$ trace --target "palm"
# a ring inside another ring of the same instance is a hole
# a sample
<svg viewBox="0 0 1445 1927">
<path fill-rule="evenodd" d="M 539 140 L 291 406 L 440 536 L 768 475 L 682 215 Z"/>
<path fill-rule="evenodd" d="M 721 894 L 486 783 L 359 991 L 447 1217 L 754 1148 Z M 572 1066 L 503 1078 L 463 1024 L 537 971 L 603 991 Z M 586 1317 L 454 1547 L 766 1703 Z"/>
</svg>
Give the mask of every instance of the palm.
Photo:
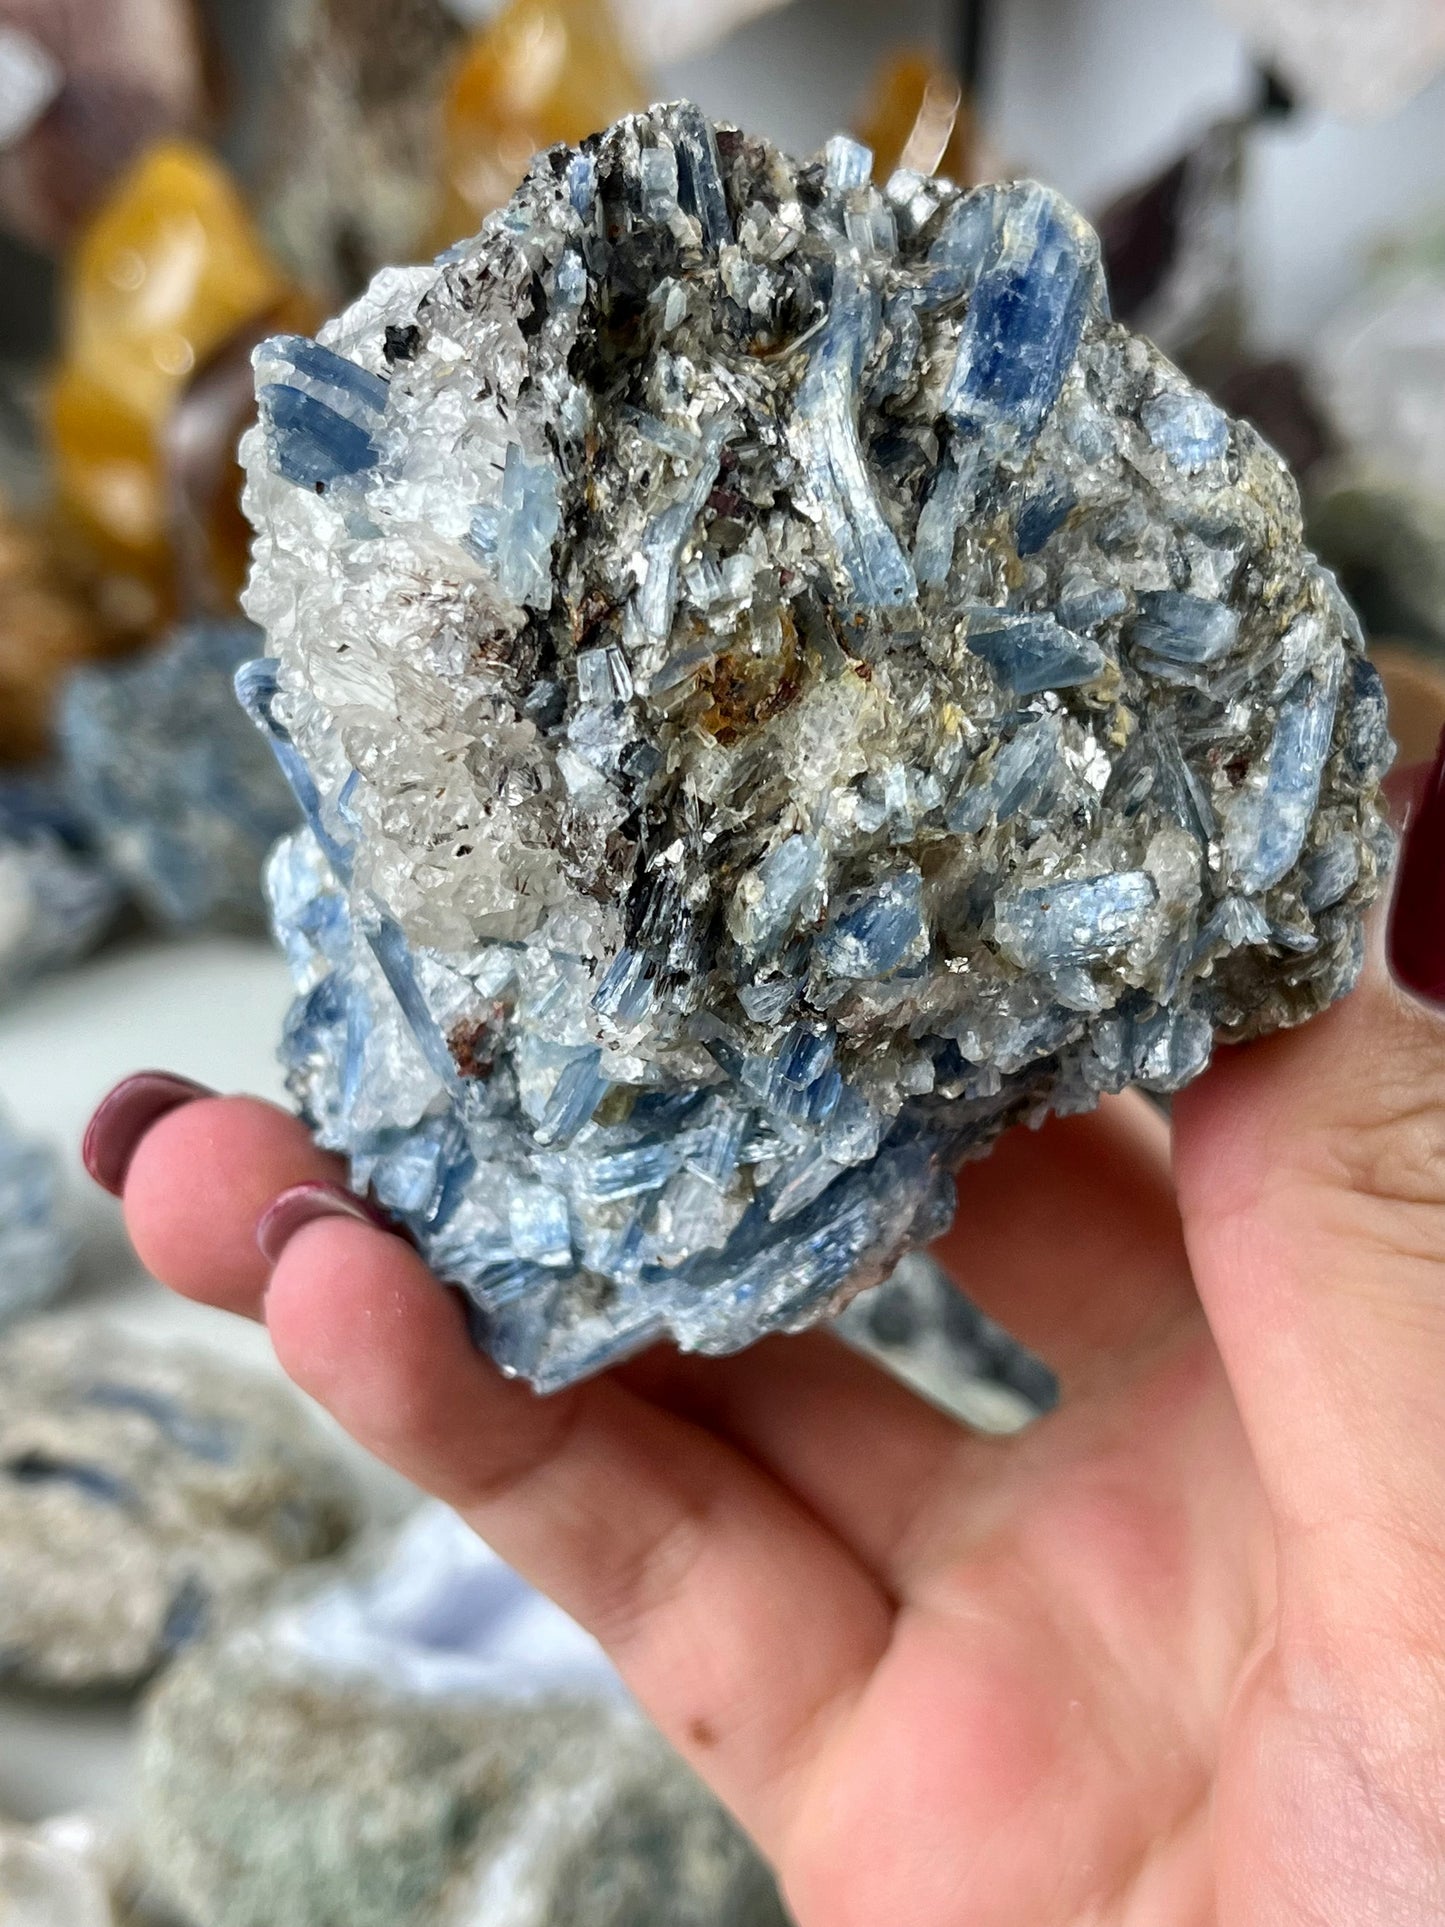
<svg viewBox="0 0 1445 1927">
<path fill-rule="evenodd" d="M 266 1319 L 283 1364 L 366 1444 L 461 1510 L 500 1551 L 598 1633 L 659 1725 L 736 1811 L 778 1867 L 802 1927 L 1311 1927 L 1322 1921 L 1428 1923 L 1445 1905 L 1445 1695 L 1438 1682 L 1445 1443 L 1437 1390 L 1445 1357 L 1445 1211 L 1438 1199 L 1445 1148 L 1433 1055 L 1380 979 L 1308 1032 L 1235 1055 L 1178 1106 L 1175 1139 L 1140 1099 L 1006 1140 L 961 1182 L 958 1220 L 940 1255 L 962 1284 L 1060 1370 L 1064 1405 L 1016 1441 L 971 1436 L 823 1335 L 775 1341 L 723 1362 L 657 1353 L 555 1400 L 503 1383 L 467 1346 L 458 1309 L 395 1238 L 339 1218 L 299 1230 L 270 1271 L 251 1236 L 259 1211 L 283 1187 L 337 1176 L 295 1120 L 245 1098 L 192 1104 L 151 1129 L 126 1179 L 127 1216 L 143 1258 L 176 1288 Z"/>
</svg>

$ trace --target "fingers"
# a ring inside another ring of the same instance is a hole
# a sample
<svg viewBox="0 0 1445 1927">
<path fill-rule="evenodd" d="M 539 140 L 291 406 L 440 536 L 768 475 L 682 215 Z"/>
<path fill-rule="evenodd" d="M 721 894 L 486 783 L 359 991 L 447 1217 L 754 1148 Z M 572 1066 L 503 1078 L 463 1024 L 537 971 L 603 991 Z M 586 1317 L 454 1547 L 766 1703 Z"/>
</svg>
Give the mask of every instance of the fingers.
<svg viewBox="0 0 1445 1927">
<path fill-rule="evenodd" d="M 139 1258 L 155 1277 L 181 1295 L 246 1316 L 258 1318 L 270 1268 L 257 1243 L 258 1220 L 277 1195 L 300 1183 L 341 1180 L 342 1161 L 316 1148 L 304 1123 L 275 1106 L 249 1097 L 201 1097 L 170 1110 L 147 1128 L 129 1154 L 123 1178 L 126 1224 Z"/>
<path fill-rule="evenodd" d="M 267 1321 L 283 1367 L 363 1444 L 420 1485 L 457 1507 L 497 1551 L 598 1635 L 653 1718 L 768 1847 L 785 1833 L 811 1759 L 848 1710 L 888 1641 L 893 1614 L 884 1594 L 831 1533 L 757 1466 L 705 1431 L 605 1378 L 549 1400 L 504 1380 L 473 1349 L 458 1305 L 403 1242 L 357 1222 L 312 1223 L 292 1238 L 276 1265 L 266 1303 Z"/>
<path fill-rule="evenodd" d="M 1175 1106 L 1175 1143 L 1179 1193 L 1199 1288 L 1277 1515 L 1302 1557 L 1319 1561 L 1320 1594 L 1361 1614 L 1393 1616 L 1412 1607 L 1401 1573 L 1433 1571 L 1432 1613 L 1445 1596 L 1445 1407 L 1440 1388 L 1445 1381 L 1445 1019 L 1391 982 L 1377 924 L 1362 984 L 1349 998 L 1306 1027 L 1230 1053 Z M 1339 1583 L 1347 1546 L 1369 1543 L 1372 1554 Z"/>
<path fill-rule="evenodd" d="M 984 1311 L 1038 1354 L 1061 1376 L 1065 1397 L 1103 1379 L 1116 1383 L 1124 1357 L 1163 1344 L 1197 1309 L 1170 1172 L 1168 1127 L 1153 1106 L 1135 1092 L 1106 1102 L 1093 1115 L 1052 1119 L 1039 1131 L 1013 1130 L 982 1161 L 964 1167 L 959 1179 L 957 1216 L 948 1234 L 934 1247 L 935 1255 Z"/>
</svg>

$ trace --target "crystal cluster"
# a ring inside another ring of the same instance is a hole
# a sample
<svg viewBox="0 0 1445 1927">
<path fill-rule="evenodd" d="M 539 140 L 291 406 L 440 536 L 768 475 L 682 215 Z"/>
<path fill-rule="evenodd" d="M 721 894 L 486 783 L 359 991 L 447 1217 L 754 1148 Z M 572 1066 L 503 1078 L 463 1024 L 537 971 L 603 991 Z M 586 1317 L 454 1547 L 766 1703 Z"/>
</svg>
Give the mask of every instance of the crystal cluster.
<svg viewBox="0 0 1445 1927">
<path fill-rule="evenodd" d="M 160 1891 L 194 1927 L 336 1927 L 668 1927 L 785 1927 L 774 1880 L 723 1809 L 632 1707 L 596 1642 L 506 1568 L 446 1507 L 426 1505 L 349 1568 L 300 1582 L 258 1619 L 198 1648 L 168 1674 L 147 1705 L 140 1751 L 138 1803 L 145 1857 Z"/>
<path fill-rule="evenodd" d="M 246 623 L 197 624 L 179 631 L 163 648 L 121 665 L 91 667 L 75 673 L 64 693 L 58 720 L 64 775 L 74 807 L 93 845 L 152 918 L 169 928 L 254 927 L 262 915 L 260 876 L 267 850 L 296 822 L 295 806 L 273 762 L 235 705 L 231 683 L 237 666 L 254 648 L 256 636 Z"/>
<path fill-rule="evenodd" d="M 38 778 L 0 774 L 0 1003 L 42 973 L 78 960 L 96 945 L 117 917 L 121 897 L 113 878 L 86 848 L 80 823 L 54 783 Z"/>
<path fill-rule="evenodd" d="M 92 1312 L 29 1319 L 0 1343 L 0 1677 L 50 1689 L 93 1690 L 134 1685 L 196 1639 L 250 1609 L 285 1573 L 336 1552 L 355 1530 L 356 1502 L 340 1466 L 287 1391 L 215 1357 L 127 1335 Z"/>
<path fill-rule="evenodd" d="M 317 339 L 276 338 L 256 355 L 262 421 L 244 446 L 257 548 L 248 606 L 272 652 L 241 674 L 242 698 L 269 730 L 310 825 L 272 858 L 273 913 L 300 985 L 283 1050 L 305 1114 L 473 1304 L 478 1338 L 504 1368 L 554 1388 L 662 1337 L 720 1352 L 833 1311 L 949 1221 L 954 1167 L 1009 1126 L 1134 1084 L 1170 1092 L 1203 1069 L 1217 1035 L 1239 1039 L 1311 1016 L 1352 982 L 1388 842 L 1376 789 L 1390 753 L 1381 686 L 1336 586 L 1303 549 L 1296 491 L 1279 458 L 1110 317 L 1095 237 L 1068 205 L 1032 182 L 959 190 L 906 172 L 874 186 L 867 149 L 841 137 L 805 166 L 682 103 L 540 158 L 511 203 L 433 267 L 389 272 Z"/>
</svg>

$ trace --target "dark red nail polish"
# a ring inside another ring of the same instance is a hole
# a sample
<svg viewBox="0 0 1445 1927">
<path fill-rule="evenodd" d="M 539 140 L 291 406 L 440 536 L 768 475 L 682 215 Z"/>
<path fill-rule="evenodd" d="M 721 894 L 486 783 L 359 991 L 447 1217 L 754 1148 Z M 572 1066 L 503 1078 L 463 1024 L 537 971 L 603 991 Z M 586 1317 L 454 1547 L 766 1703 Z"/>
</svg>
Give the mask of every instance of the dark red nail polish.
<svg viewBox="0 0 1445 1927">
<path fill-rule="evenodd" d="M 1402 844 L 1388 934 L 1388 953 L 1391 970 L 1403 987 L 1432 1004 L 1445 1007 L 1445 736 L 1443 732 L 1434 762 L 1412 808 Z"/>
<path fill-rule="evenodd" d="M 217 1095 L 212 1089 L 195 1081 L 166 1072 L 146 1071 L 127 1077 L 103 1098 L 87 1124 L 82 1143 L 82 1158 L 87 1171 L 97 1184 L 118 1198 L 122 1193 L 129 1168 L 142 1138 L 164 1115 L 196 1100 Z"/>
<path fill-rule="evenodd" d="M 335 1184 L 316 1181 L 296 1185 L 278 1195 L 267 1207 L 258 1221 L 256 1232 L 257 1244 L 269 1264 L 276 1264 L 290 1240 L 306 1225 L 328 1218 L 347 1218 L 394 1234 L 398 1228 L 376 1207 L 367 1200 Z"/>
</svg>

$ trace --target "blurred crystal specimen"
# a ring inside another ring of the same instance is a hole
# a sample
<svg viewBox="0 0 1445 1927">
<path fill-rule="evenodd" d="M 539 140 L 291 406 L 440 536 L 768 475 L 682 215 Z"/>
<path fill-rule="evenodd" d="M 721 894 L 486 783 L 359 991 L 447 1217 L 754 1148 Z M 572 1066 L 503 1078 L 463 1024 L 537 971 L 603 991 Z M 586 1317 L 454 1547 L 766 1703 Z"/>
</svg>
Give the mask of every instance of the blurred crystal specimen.
<svg viewBox="0 0 1445 1927">
<path fill-rule="evenodd" d="M 290 297 L 289 285 L 266 251 L 236 187 L 218 159 L 197 146 L 171 141 L 150 149 L 115 187 L 80 239 L 68 269 L 63 354 L 49 397 L 49 422 L 59 495 L 108 555 L 149 583 L 163 599 L 171 593 L 167 493 L 162 444 L 169 417 L 196 369 L 240 327 L 279 308 Z"/>
<path fill-rule="evenodd" d="M 233 677 L 258 640 L 249 625 L 237 621 L 184 627 L 165 645 L 127 663 L 78 671 L 65 690 L 57 725 L 68 795 L 94 846 L 152 919 L 172 928 L 254 928 L 263 918 L 260 869 L 273 842 L 296 824 L 296 806 L 279 771 L 234 703 Z"/>
<path fill-rule="evenodd" d="M 125 1845 L 106 1825 L 84 1815 L 63 1815 L 30 1828 L 0 1817 L 0 1919 L 6 1927 L 145 1927 L 142 1919 L 130 1909 L 131 1894 Z"/>
<path fill-rule="evenodd" d="M 298 280 L 333 303 L 350 300 L 382 265 L 414 256 L 437 222 L 442 97 L 463 33 L 442 0 L 288 0 L 280 13 L 281 37 L 260 201 L 267 236 Z"/>
<path fill-rule="evenodd" d="M 72 1690 L 133 1686 L 206 1631 L 249 1608 L 288 1570 L 336 1552 L 355 1528 L 355 1508 L 349 1485 L 288 1390 L 207 1354 L 128 1336 L 93 1313 L 27 1320 L 0 1342 L 0 1675 L 33 1686 Z"/>
<path fill-rule="evenodd" d="M 1216 1036 L 1242 1038 L 1311 1016 L 1352 983 L 1388 840 L 1376 787 L 1390 754 L 1381 688 L 1339 590 L 1302 547 L 1297 492 L 1277 457 L 1107 314 L 1096 237 L 1064 202 L 1031 182 L 960 191 L 909 172 L 874 187 L 867 150 L 841 137 L 804 167 L 683 103 L 622 122 L 596 142 L 542 156 L 510 206 L 434 267 L 388 273 L 318 340 L 276 339 L 256 357 L 263 419 L 243 448 L 258 551 L 247 603 L 274 653 L 242 673 L 242 698 L 269 730 L 310 825 L 271 860 L 271 903 L 300 989 L 283 1050 L 304 1113 L 473 1303 L 477 1337 L 505 1369 L 553 1388 L 662 1338 L 718 1353 L 828 1314 L 948 1223 L 954 1167 L 1011 1125 L 1136 1084 L 1169 1092 L 1203 1069 Z"/>
<path fill-rule="evenodd" d="M 478 33 L 454 73 L 445 97 L 443 127 L 444 203 L 435 237 L 442 246 L 472 232 L 484 216 L 509 199 L 537 151 L 559 142 L 576 143 L 646 102 L 647 88 L 638 75 L 605 0 L 509 0 Z"/>
<path fill-rule="evenodd" d="M 1355 0 L 1216 0 L 1221 12 L 1236 26 L 1262 60 L 1272 66 L 1312 105 L 1348 119 L 1371 120 L 1392 112 L 1429 84 L 1445 64 L 1445 11 L 1436 0 L 1376 0 L 1364 7 Z"/>
<path fill-rule="evenodd" d="M 27 763 L 41 758 L 51 745 L 53 712 L 58 689 L 75 665 L 108 652 L 115 639 L 99 613 L 87 600 L 40 521 L 17 513 L 0 497 L 0 763 Z"/>
<path fill-rule="evenodd" d="M 849 1344 L 875 1360 L 943 1410 L 981 1431 L 1004 1434 L 1018 1431 L 1057 1404 L 1058 1385 L 1052 1371 L 973 1305 L 927 1252 L 906 1253 L 889 1280 L 849 1302 L 837 1319 L 836 1328 Z"/>
<path fill-rule="evenodd" d="M 955 73 L 932 52 L 907 48 L 888 59 L 879 74 L 859 125 L 859 138 L 873 152 L 875 172 L 884 179 L 899 167 L 924 175 L 941 174 L 957 184 L 968 186 L 976 179 L 974 115 Z"/>
<path fill-rule="evenodd" d="M 107 869 L 87 846 L 82 828 L 54 782 L 37 777 L 0 775 L 0 1003 L 35 978 L 78 960 L 98 943 L 116 919 L 121 892 Z"/>
<path fill-rule="evenodd" d="M 144 148 L 162 137 L 197 131 L 206 117 L 205 50 L 200 15 L 189 0 L 0 0 L 0 222 L 38 247 L 57 251 L 67 244 L 119 176 Z"/>
<path fill-rule="evenodd" d="M 628 1705 L 606 1660 L 587 1635 L 519 1580 L 446 1509 L 428 1505 L 359 1570 L 309 1583 L 253 1624 L 188 1656 L 162 1680 L 146 1711 L 141 1753 L 140 1813 L 145 1854 L 159 1887 L 196 1927 L 505 1927 L 784 1927 L 773 1880 L 724 1811 Z"/>
<path fill-rule="evenodd" d="M 0 1327 L 56 1298 L 70 1280 L 76 1258 L 76 1238 L 63 1216 L 58 1158 L 48 1146 L 20 1135 L 5 1113 L 0 1112 Z"/>
</svg>

